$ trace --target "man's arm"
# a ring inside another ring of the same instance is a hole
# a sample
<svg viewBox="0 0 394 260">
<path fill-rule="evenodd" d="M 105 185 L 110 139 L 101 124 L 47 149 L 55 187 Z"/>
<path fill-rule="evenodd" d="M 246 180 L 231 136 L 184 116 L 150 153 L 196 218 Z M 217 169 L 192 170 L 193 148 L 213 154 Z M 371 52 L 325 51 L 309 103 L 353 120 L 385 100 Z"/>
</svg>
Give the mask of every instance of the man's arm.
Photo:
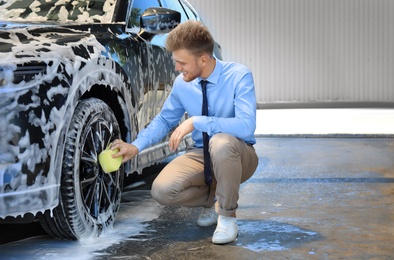
<svg viewBox="0 0 394 260">
<path fill-rule="evenodd" d="M 179 121 L 183 115 L 185 111 L 176 94 L 173 90 L 165 102 L 160 112 L 151 122 L 146 129 L 142 129 L 135 140 L 130 144 L 124 142 L 120 140 L 115 140 L 111 147 L 112 150 L 119 149 L 119 152 L 113 155 L 112 157 L 116 157 L 123 156 L 122 162 L 126 162 L 136 156 L 139 152 L 148 147 L 160 141 Z M 179 143 L 175 142 L 180 134 L 184 133 L 184 130 L 179 129 L 180 125 L 177 132 L 178 134 L 173 137 L 173 143 L 171 149 L 178 147 Z"/>
</svg>

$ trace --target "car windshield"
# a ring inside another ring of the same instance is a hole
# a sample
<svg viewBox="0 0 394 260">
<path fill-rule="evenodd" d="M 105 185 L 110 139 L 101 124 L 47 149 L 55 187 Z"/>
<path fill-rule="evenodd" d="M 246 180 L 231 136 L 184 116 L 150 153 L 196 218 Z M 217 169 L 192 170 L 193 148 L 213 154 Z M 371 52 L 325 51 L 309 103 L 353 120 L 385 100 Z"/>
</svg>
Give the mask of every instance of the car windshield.
<svg viewBox="0 0 394 260">
<path fill-rule="evenodd" d="M 0 0 L 0 20 L 5 21 L 34 22 L 53 21 L 65 23 L 67 22 L 90 23 L 107 23 L 111 22 L 115 6 L 116 0 Z"/>
</svg>

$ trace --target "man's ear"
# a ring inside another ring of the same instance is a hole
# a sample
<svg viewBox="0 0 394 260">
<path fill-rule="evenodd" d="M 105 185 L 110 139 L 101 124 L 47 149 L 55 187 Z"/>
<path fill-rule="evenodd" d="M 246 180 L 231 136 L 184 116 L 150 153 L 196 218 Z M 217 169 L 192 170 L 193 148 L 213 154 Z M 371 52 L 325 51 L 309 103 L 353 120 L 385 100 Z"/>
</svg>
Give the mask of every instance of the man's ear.
<svg viewBox="0 0 394 260">
<path fill-rule="evenodd" d="M 201 63 L 204 67 L 206 65 L 209 59 L 209 55 L 208 55 L 204 53 L 200 58 Z"/>
</svg>

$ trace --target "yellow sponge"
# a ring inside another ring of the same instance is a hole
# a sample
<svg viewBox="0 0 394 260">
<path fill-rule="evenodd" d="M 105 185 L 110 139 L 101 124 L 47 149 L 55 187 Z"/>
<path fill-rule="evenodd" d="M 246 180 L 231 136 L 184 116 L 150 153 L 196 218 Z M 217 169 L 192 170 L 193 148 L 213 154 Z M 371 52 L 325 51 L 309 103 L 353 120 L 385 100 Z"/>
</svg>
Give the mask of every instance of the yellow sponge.
<svg viewBox="0 0 394 260">
<path fill-rule="evenodd" d="M 119 152 L 119 149 L 112 150 L 108 148 L 107 148 L 100 153 L 98 157 L 99 162 L 102 168 L 105 173 L 110 173 L 118 170 L 120 167 L 122 163 L 123 156 L 112 158 L 112 155 Z"/>
</svg>

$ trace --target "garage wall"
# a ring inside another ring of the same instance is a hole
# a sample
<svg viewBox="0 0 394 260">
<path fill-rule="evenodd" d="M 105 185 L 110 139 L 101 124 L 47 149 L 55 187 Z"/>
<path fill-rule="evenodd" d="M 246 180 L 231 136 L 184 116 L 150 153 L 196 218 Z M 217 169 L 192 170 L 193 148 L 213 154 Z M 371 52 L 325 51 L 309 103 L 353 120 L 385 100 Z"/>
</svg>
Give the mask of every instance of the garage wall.
<svg viewBox="0 0 394 260">
<path fill-rule="evenodd" d="M 222 47 L 223 59 L 241 62 L 250 67 L 255 76 L 256 91 L 259 107 L 282 106 L 312 106 L 316 107 L 345 106 L 394 106 L 394 0 L 388 0 L 220 0 L 188 0 L 198 12 Z"/>
</svg>

